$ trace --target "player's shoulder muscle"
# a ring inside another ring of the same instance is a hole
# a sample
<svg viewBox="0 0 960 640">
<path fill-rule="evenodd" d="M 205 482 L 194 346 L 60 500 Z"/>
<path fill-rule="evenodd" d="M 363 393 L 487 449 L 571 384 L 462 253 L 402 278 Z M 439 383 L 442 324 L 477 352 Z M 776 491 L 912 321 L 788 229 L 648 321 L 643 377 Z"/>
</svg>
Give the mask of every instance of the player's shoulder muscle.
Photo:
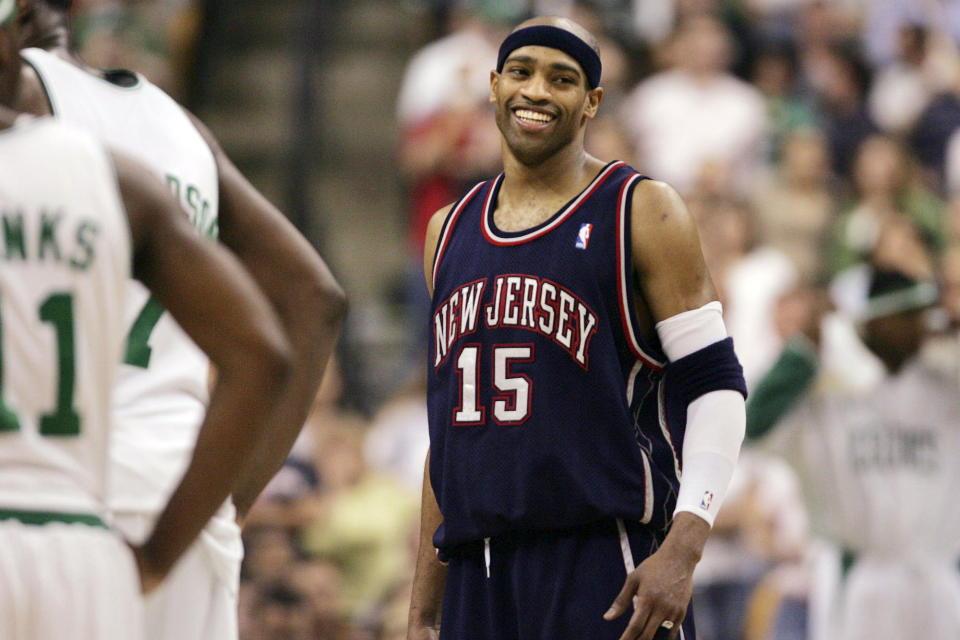
<svg viewBox="0 0 960 640">
<path fill-rule="evenodd" d="M 658 321 L 680 312 L 698 307 L 716 298 L 716 292 L 703 258 L 696 222 L 679 195 L 671 186 L 659 181 L 645 180 L 637 185 L 631 203 L 631 244 L 634 268 L 639 277 L 639 284 L 646 298 L 651 304 L 654 319 Z"/>
<path fill-rule="evenodd" d="M 644 180 L 639 183 L 634 191 L 631 203 L 631 226 L 634 231 L 631 235 L 636 266 L 641 272 L 647 269 L 649 263 L 672 256 L 678 258 L 690 252 L 700 255 L 699 235 L 695 221 L 682 199 L 675 189 L 666 183 L 654 180 Z"/>
</svg>

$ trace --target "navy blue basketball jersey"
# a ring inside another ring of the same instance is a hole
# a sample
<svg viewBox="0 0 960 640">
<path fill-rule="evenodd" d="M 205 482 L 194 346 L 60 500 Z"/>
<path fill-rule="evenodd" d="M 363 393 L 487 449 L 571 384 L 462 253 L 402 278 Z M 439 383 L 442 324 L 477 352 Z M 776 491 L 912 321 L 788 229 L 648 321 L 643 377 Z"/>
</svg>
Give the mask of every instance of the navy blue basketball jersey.
<svg viewBox="0 0 960 640">
<path fill-rule="evenodd" d="M 659 530 L 667 526 L 675 505 L 685 412 L 668 410 L 663 371 L 667 361 L 657 344 L 646 344 L 636 329 L 630 233 L 630 213 L 633 188 L 645 178 L 620 161 L 608 164 L 585 190 L 538 227 L 514 233 L 498 230 L 492 218 L 503 176 L 475 185 L 452 209 L 442 228 L 433 267 L 432 337 L 429 352 L 428 404 L 431 446 L 430 478 L 444 521 L 433 540 L 439 549 L 508 532 L 570 528 L 613 517 L 639 521 Z"/>
</svg>

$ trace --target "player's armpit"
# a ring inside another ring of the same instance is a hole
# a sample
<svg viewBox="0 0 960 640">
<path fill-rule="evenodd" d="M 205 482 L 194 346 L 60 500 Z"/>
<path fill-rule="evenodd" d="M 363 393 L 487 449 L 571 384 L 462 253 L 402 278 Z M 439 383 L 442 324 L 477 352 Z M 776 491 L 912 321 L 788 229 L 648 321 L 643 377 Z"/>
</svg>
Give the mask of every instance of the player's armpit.
<svg viewBox="0 0 960 640">
<path fill-rule="evenodd" d="M 424 270 L 426 282 L 429 294 L 432 298 L 434 287 L 434 264 L 441 232 L 444 224 L 453 206 L 453 202 L 434 213 L 428 224 L 425 236 L 424 263 Z"/>
<path fill-rule="evenodd" d="M 644 180 L 636 184 L 631 203 L 631 247 L 634 267 L 642 293 L 656 322 L 689 310 L 698 308 L 718 297 L 703 258 L 697 227 L 685 204 L 673 188 L 663 182 Z"/>
<path fill-rule="evenodd" d="M 133 243 L 134 272 L 218 368 L 218 377 L 191 462 L 150 537 L 141 547 L 139 562 L 152 575 L 164 575 L 228 495 L 252 453 L 266 437 L 269 418 L 285 388 L 290 366 L 289 345 L 274 312 L 250 277 L 229 253 L 198 236 L 167 189 L 146 167 L 130 158 L 114 154 L 121 196 L 128 215 Z"/>
<path fill-rule="evenodd" d="M 293 349 L 293 367 L 288 388 L 272 419 L 272 433 L 264 448 L 260 449 L 232 492 L 239 517 L 244 516 L 262 490 L 282 465 L 304 424 L 328 362 L 334 350 L 347 310 L 346 295 L 321 257 L 288 219 L 251 184 L 222 150 L 214 137 L 198 118 L 186 112 L 214 153 L 219 171 L 219 238 L 240 261 L 265 294 L 279 318 Z"/>
</svg>

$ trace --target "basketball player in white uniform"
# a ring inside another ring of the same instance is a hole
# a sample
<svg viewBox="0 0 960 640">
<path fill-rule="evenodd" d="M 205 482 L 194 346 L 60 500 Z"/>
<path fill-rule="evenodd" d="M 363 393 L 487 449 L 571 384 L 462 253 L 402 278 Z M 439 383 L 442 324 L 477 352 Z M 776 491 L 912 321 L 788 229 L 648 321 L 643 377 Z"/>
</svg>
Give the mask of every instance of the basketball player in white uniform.
<svg viewBox="0 0 960 640">
<path fill-rule="evenodd" d="M 36 29 L 25 41 L 39 43 L 50 51 L 28 48 L 21 53 L 26 61 L 20 107 L 27 112 L 52 114 L 141 159 L 166 181 L 201 234 L 219 237 L 253 275 L 281 318 L 296 355 L 290 388 L 273 419 L 274 436 L 235 488 L 233 499 L 242 515 L 283 461 L 303 423 L 328 358 L 333 348 L 345 310 L 342 292 L 319 257 L 293 227 L 242 176 L 199 122 L 143 77 L 129 72 L 105 73 L 84 67 L 70 50 L 65 0 L 26 1 L 21 18 L 27 30 Z M 189 459 L 207 398 L 208 369 L 204 358 L 171 319 L 135 282 L 131 284 L 127 310 L 128 341 L 118 381 L 115 409 L 118 432 L 112 456 L 117 470 L 110 503 L 118 526 L 130 537 L 141 540 Z M 198 541 L 162 587 L 147 600 L 149 640 L 234 640 L 237 636 L 237 595 L 242 548 L 235 509 L 228 501 L 209 524 Z"/>
<path fill-rule="evenodd" d="M 920 350 L 925 331 L 923 310 L 937 301 L 936 287 L 928 281 L 912 282 L 905 275 L 874 275 L 876 294 L 870 299 L 871 319 L 865 324 L 864 337 L 873 355 L 872 374 L 849 379 L 849 361 L 836 371 L 802 339 L 791 340 L 772 371 L 755 389 L 748 404 L 748 438 L 791 461 L 801 480 L 813 530 L 837 547 L 821 557 L 811 596 L 810 637 L 816 640 L 912 640 L 953 640 L 960 637 L 960 513 L 955 506 L 954 489 L 960 481 L 956 452 L 960 447 L 960 403 L 955 378 L 931 366 Z M 823 349 L 828 356 L 839 332 L 838 319 L 823 324 Z"/>
<path fill-rule="evenodd" d="M 144 630 L 138 592 L 156 585 L 222 502 L 267 431 L 267 421 L 283 391 L 289 364 L 289 348 L 278 321 L 257 287 L 228 254 L 198 239 L 166 190 L 140 163 L 109 153 L 94 137 L 47 119 L 18 118 L 14 112 L 0 106 L 0 226 L 3 250 L 0 254 L 0 636 L 6 640 L 51 640 L 68 637 L 83 640 L 140 639 Z M 220 368 L 200 442 L 186 472 L 147 540 L 132 550 L 105 526 L 112 388 L 123 345 L 125 291 L 133 264 L 134 273 L 166 304 Z M 12 101 L 20 71 L 14 0 L 0 0 L 0 105 Z"/>
</svg>

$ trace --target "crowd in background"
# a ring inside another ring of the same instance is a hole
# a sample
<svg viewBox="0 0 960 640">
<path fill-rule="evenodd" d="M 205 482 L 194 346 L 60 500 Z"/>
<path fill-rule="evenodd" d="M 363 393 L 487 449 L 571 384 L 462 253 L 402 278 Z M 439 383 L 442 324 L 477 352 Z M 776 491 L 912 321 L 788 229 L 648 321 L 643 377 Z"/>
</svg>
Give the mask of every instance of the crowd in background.
<svg viewBox="0 0 960 640">
<path fill-rule="evenodd" d="M 750 385 L 755 384 L 811 311 L 812 289 L 832 289 L 836 306 L 857 306 L 850 284 L 857 265 L 866 261 L 935 274 L 942 284 L 948 323 L 960 312 L 960 0 L 597 0 L 593 2 L 480 0 L 472 2 L 411 3 L 411 14 L 435 16 L 437 36 L 409 60 L 397 100 L 398 164 L 408 201 L 396 205 L 409 216 L 409 330 L 411 353 L 418 354 L 426 337 L 427 297 L 422 274 L 423 233 L 429 216 L 475 182 L 499 171 L 499 138 L 488 101 L 489 73 L 504 33 L 529 12 L 567 13 L 601 38 L 604 93 L 600 116 L 588 126 L 587 151 L 604 160 L 623 159 L 646 175 L 669 182 L 681 193 L 699 224 L 704 252 Z M 422 466 L 427 444 L 424 367 L 414 355 L 395 396 L 369 417 L 344 410 L 336 367 L 332 367 L 293 455 L 250 514 L 245 530 L 246 554 L 240 592 L 242 639 L 396 639 L 405 637 L 407 604 L 414 563 Z M 748 448 L 695 578 L 698 627 L 704 640 L 805 639 L 810 555 L 816 552 L 793 474 L 783 463 Z M 75 3 L 84 55 L 96 65 L 134 67 L 175 93 L 198 21 L 195 4 L 186 0 L 129 3 L 87 0 Z M 924 257 L 904 255 L 920 246 Z"/>
</svg>

